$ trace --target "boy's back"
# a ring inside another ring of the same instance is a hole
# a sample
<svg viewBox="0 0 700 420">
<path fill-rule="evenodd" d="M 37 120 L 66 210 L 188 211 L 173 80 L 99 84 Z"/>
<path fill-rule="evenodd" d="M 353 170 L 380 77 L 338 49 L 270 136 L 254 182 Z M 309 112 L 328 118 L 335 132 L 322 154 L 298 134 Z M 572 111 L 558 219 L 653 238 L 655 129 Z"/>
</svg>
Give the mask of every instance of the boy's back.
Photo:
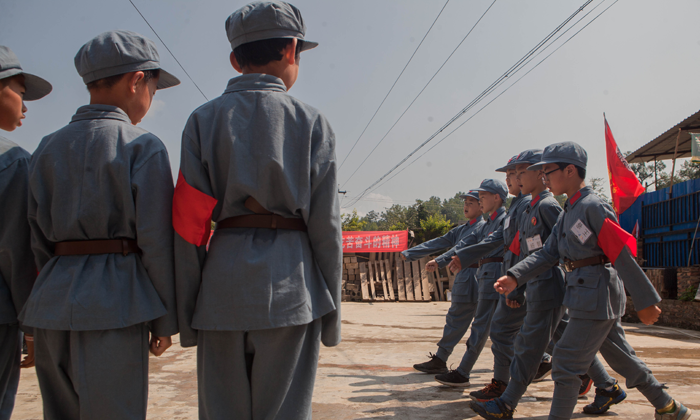
<svg viewBox="0 0 700 420">
<path fill-rule="evenodd" d="M 244 204 L 249 197 L 255 198 L 264 209 L 285 218 L 301 218 L 308 227 L 307 233 L 295 230 L 244 228 L 216 230 L 203 269 L 200 293 L 189 295 L 190 299 L 197 298 L 192 327 L 198 329 L 249 330 L 306 324 L 336 309 L 334 295 L 326 284 L 340 279 L 341 251 L 339 237 L 341 230 L 336 188 L 334 136 L 326 119 L 315 109 L 288 95 L 283 81 L 273 75 L 247 74 L 231 80 L 224 94 L 201 107 L 193 113 L 184 130 L 181 171 L 187 184 L 218 199 L 211 218 L 217 222 L 232 217 L 253 214 Z M 179 252 L 175 262 L 178 269 L 199 264 L 195 252 Z"/>
</svg>

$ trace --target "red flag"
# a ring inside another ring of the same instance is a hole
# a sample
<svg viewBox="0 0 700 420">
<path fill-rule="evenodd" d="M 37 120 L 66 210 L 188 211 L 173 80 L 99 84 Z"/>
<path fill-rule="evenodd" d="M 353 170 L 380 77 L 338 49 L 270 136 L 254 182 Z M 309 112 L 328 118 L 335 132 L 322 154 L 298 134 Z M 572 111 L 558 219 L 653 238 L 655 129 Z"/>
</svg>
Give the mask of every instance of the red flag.
<svg viewBox="0 0 700 420">
<path fill-rule="evenodd" d="M 613 206 L 616 213 L 620 215 L 635 202 L 638 196 L 644 193 L 644 188 L 641 184 L 624 157 L 620 151 L 616 143 L 606 119 L 605 120 L 605 135 L 607 160 Z"/>
<path fill-rule="evenodd" d="M 637 240 L 639 237 L 639 220 L 637 220 L 634 227 L 632 233 L 631 233 Z"/>
<path fill-rule="evenodd" d="M 519 235 L 520 231 L 517 231 L 515 236 L 508 249 L 514 254 L 518 256 L 520 256 L 521 250 L 521 245 Z"/>
</svg>

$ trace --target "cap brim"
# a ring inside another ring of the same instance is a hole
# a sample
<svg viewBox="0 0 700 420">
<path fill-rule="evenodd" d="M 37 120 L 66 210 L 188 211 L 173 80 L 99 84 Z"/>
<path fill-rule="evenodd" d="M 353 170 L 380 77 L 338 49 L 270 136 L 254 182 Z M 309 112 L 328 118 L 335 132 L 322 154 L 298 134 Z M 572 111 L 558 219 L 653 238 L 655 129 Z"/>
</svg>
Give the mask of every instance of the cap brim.
<svg viewBox="0 0 700 420">
<path fill-rule="evenodd" d="M 179 85 L 181 83 L 179 79 L 170 73 L 166 71 L 161 68 L 159 73 L 159 77 L 157 86 L 157 90 L 164 89 Z"/>
<path fill-rule="evenodd" d="M 567 163 L 560 160 L 557 161 L 541 161 L 528 167 L 527 170 L 533 171 L 540 170 L 541 170 L 545 165 L 550 164 L 560 163 L 558 162 Z"/>
<path fill-rule="evenodd" d="M 302 52 L 305 51 L 315 48 L 319 45 L 319 43 L 305 40 L 302 40 L 303 42 L 301 49 Z"/>
<path fill-rule="evenodd" d="M 0 74 L 0 80 L 18 75 L 23 75 L 24 77 L 25 92 L 23 98 L 24 101 L 30 101 L 37 100 L 46 96 L 52 91 L 52 85 L 44 79 L 34 75 L 24 72 L 20 69 L 10 69 Z"/>
<path fill-rule="evenodd" d="M 506 173 L 509 169 L 513 169 L 514 167 L 514 165 L 510 164 L 503 167 L 497 169 L 494 171 L 499 172 Z"/>
</svg>

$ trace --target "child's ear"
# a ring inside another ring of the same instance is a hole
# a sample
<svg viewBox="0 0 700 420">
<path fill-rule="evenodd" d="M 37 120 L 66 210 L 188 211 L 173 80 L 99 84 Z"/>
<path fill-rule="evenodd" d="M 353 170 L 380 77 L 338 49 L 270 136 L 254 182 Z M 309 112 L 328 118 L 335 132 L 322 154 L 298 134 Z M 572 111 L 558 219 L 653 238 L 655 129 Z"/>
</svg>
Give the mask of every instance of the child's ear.
<svg viewBox="0 0 700 420">
<path fill-rule="evenodd" d="M 232 51 L 230 55 L 230 62 L 232 66 L 237 72 L 242 73 L 243 71 L 242 67 L 240 65 L 237 60 L 233 51 Z"/>
<path fill-rule="evenodd" d="M 145 75 L 143 71 L 136 71 L 131 74 L 128 78 L 129 82 L 129 88 L 131 93 L 135 93 L 137 84 L 144 79 Z"/>
<path fill-rule="evenodd" d="M 288 64 L 293 65 L 296 63 L 296 47 L 298 42 L 297 38 L 292 38 L 292 42 L 287 45 L 283 51 L 283 58 Z"/>
</svg>

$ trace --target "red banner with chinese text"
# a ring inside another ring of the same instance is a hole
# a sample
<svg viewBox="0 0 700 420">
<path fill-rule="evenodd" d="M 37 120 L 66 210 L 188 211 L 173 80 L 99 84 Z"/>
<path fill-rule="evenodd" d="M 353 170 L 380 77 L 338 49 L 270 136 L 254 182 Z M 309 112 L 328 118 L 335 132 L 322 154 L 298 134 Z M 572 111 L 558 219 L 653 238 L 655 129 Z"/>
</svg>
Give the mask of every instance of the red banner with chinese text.
<svg viewBox="0 0 700 420">
<path fill-rule="evenodd" d="M 342 231 L 343 241 L 342 248 L 344 253 L 363 252 L 399 252 L 407 249 L 408 245 L 408 231 Z"/>
<path fill-rule="evenodd" d="M 612 200 L 614 210 L 619 215 L 621 214 L 634 203 L 638 196 L 645 192 L 644 188 L 620 151 L 616 143 L 610 128 L 606 119 L 604 117 L 605 127 L 605 132 L 606 150 Z"/>
</svg>

